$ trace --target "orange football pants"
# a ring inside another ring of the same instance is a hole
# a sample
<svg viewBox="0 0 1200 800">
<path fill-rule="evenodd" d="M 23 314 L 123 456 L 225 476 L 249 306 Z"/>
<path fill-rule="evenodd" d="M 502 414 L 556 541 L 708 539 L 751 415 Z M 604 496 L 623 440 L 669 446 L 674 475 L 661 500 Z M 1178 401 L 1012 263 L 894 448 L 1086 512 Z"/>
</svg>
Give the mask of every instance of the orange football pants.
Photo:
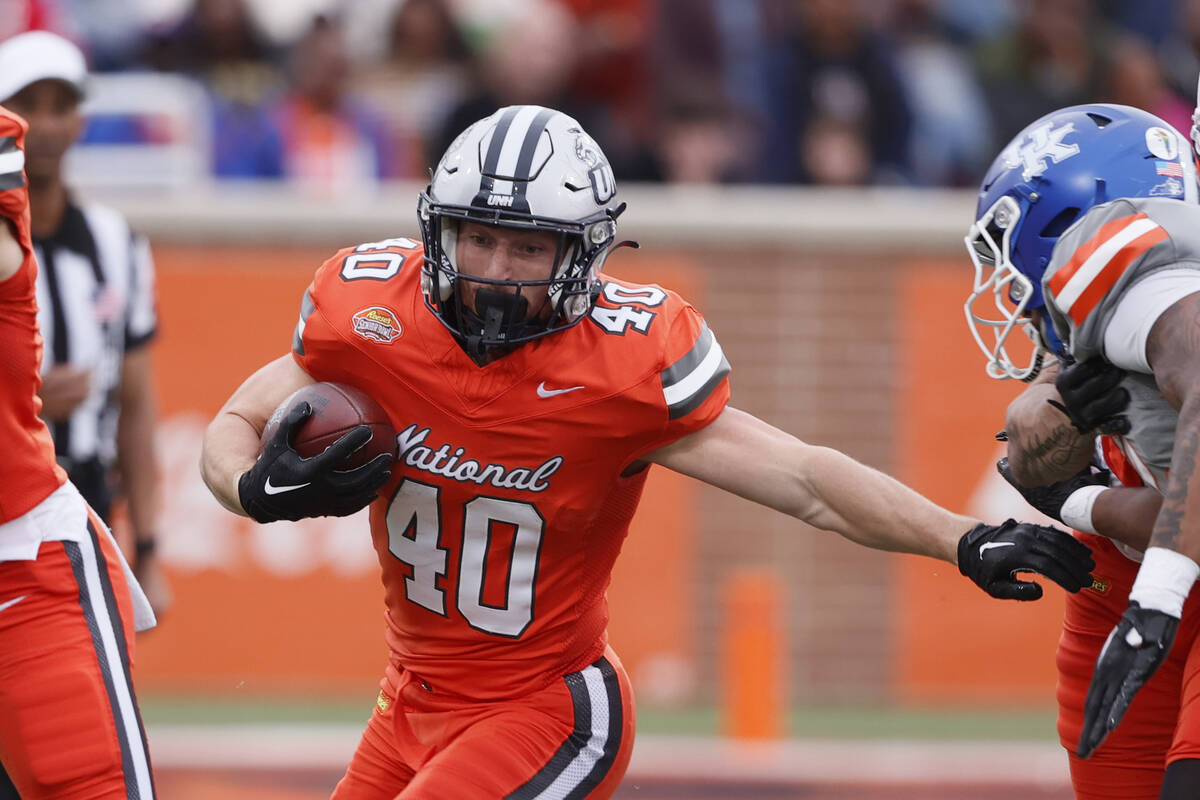
<svg viewBox="0 0 1200 800">
<path fill-rule="evenodd" d="M 1097 565 L 1093 574 L 1103 586 L 1068 595 L 1063 628 L 1057 651 L 1059 717 L 1058 728 L 1061 743 L 1069 753 L 1071 777 L 1078 800 L 1157 800 L 1166 765 L 1182 758 L 1200 758 L 1200 600 L 1200 591 L 1194 590 L 1186 602 L 1174 645 L 1165 662 L 1135 697 L 1123 720 L 1088 760 L 1074 755 L 1082 727 L 1085 698 L 1101 648 L 1128 605 L 1128 595 L 1140 565 L 1123 556 L 1107 538 L 1076 532 L 1076 536 L 1091 548 Z"/>
<path fill-rule="evenodd" d="M 346 773 L 333 793 L 333 800 L 534 800 L 600 800 L 611 797 L 624 775 L 632 749 L 635 723 L 633 702 L 627 675 L 611 648 L 600 660 L 524 697 L 492 702 L 474 701 L 441 692 L 407 671 L 389 672 L 375 710 Z"/>
<path fill-rule="evenodd" d="M 0 561 L 0 762 L 23 800 L 152 800 L 154 793 L 145 737 L 130 677 L 134 627 L 128 586 L 110 533 L 89 512 L 88 533 L 79 541 L 45 541 L 33 561 Z"/>
</svg>

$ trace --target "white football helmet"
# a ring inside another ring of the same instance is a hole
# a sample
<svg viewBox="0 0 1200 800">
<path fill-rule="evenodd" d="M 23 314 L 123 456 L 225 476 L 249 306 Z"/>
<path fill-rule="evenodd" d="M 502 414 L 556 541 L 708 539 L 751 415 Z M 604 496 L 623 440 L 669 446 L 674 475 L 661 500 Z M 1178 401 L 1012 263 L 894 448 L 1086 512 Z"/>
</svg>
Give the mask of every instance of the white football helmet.
<svg viewBox="0 0 1200 800">
<path fill-rule="evenodd" d="M 586 317 L 600 292 L 597 273 L 614 244 L 617 218 L 625 204 L 617 205 L 614 173 L 600 148 L 573 118 L 550 108 L 525 105 L 505 107 L 470 126 L 451 144 L 433 173 L 432 181 L 419 200 L 418 210 L 425 250 L 422 283 L 426 303 L 472 355 L 481 355 L 490 348 L 507 347 L 568 328 Z M 463 220 L 502 226 L 560 233 L 553 273 L 537 281 L 490 280 L 462 275 L 456 265 L 457 224 Z M 521 286 L 545 286 L 553 311 L 548 319 L 524 320 Z M 474 310 L 463 305 L 455 288 L 460 278 L 489 285 L 477 295 Z"/>
</svg>

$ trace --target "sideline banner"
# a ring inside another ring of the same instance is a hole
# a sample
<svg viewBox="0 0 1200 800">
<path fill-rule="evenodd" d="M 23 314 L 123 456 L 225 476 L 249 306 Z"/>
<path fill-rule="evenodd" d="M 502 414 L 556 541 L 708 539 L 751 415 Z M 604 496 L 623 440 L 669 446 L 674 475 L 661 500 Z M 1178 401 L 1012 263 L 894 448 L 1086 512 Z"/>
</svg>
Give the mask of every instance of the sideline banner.
<svg viewBox="0 0 1200 800">
<path fill-rule="evenodd" d="M 902 388 L 896 407 L 898 477 L 941 505 L 996 523 L 1008 517 L 1048 523 L 996 474 L 994 463 L 1005 451 L 994 435 L 1003 428 L 1005 408 L 1025 384 L 991 379 L 984 373 L 985 358 L 970 335 L 962 309 L 972 284 L 965 257 L 955 262 L 917 262 L 904 268 L 897 291 L 900 363 L 897 384 Z M 958 573 L 957 568 L 925 558 L 904 555 L 896 558 L 894 619 L 896 636 L 896 697 L 900 701 L 931 704 L 976 703 L 1007 705 L 1053 702 L 1055 679 L 1054 650 L 1061 624 L 1065 593 L 1046 578 L 1036 578 L 1045 588 L 1044 598 L 1031 604 L 991 599 Z M 1012 339 L 1026 339 L 1018 330 Z"/>
</svg>

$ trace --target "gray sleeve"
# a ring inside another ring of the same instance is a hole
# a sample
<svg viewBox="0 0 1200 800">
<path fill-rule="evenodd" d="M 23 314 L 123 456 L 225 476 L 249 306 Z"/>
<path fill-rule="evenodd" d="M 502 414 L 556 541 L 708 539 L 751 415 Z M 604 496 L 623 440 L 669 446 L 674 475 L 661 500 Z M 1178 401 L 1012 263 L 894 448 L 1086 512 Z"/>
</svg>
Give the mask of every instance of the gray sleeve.
<svg viewBox="0 0 1200 800">
<path fill-rule="evenodd" d="M 1152 198 L 1121 200 L 1095 207 L 1059 241 L 1044 281 L 1047 303 L 1060 334 L 1065 330 L 1072 354 L 1081 361 L 1105 354 L 1105 332 L 1122 299 L 1132 286 L 1149 276 L 1166 269 L 1194 266 L 1200 270 L 1200 237 L 1194 232 L 1197 226 L 1196 209 L 1177 200 Z"/>
</svg>

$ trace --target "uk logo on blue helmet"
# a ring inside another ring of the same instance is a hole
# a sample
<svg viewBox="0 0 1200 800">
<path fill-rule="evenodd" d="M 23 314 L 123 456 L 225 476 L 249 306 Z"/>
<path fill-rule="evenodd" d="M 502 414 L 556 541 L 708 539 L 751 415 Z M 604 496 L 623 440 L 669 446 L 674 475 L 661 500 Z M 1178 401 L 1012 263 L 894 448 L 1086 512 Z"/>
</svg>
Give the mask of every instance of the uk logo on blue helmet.
<svg viewBox="0 0 1200 800">
<path fill-rule="evenodd" d="M 1059 352 L 1062 346 L 1046 315 L 1032 313 L 1043 307 L 1042 281 L 1060 236 L 1094 207 L 1122 197 L 1168 197 L 1191 203 L 1200 202 L 1196 163 L 1189 140 L 1158 117 L 1130 106 L 1091 104 L 1060 109 L 1030 124 L 1003 149 L 989 168 L 981 184 L 974 222 L 964 240 L 975 269 L 973 290 L 963 309 L 975 340 L 987 358 L 987 373 L 994 378 L 1030 380 L 1036 375 L 1047 352 Z M 1027 361 L 1018 366 L 1008 352 L 1009 336 L 1019 327 L 1035 344 Z"/>
</svg>

